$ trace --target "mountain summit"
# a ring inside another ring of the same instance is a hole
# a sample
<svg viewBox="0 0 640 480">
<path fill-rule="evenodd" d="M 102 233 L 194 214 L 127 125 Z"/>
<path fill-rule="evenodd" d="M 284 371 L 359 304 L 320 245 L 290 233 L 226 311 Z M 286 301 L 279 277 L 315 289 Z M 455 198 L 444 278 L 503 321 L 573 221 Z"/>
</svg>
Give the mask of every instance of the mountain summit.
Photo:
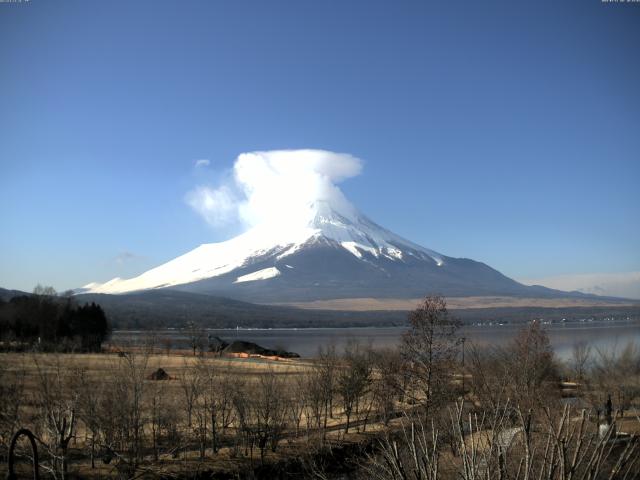
<svg viewBox="0 0 640 480">
<path fill-rule="evenodd" d="M 454 296 L 558 296 L 567 294 L 543 288 L 524 286 L 482 263 L 467 259 L 449 257 L 411 242 L 378 225 L 361 213 L 341 196 L 338 201 L 316 200 L 291 211 L 287 218 L 261 224 L 230 240 L 218 243 L 204 244 L 185 254 L 131 279 L 116 278 L 103 284 L 92 283 L 79 290 L 84 293 L 103 293 L 116 294 L 163 288 L 218 295 L 258 302 L 286 302 L 365 297 L 382 298 L 413 298 L 432 293 Z"/>
</svg>

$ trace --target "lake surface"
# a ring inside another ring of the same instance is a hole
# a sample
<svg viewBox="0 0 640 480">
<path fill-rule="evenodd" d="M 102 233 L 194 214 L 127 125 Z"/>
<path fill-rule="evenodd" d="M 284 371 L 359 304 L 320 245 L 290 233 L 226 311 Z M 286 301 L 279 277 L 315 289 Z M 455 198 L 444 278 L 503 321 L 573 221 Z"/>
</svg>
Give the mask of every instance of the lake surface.
<svg viewBox="0 0 640 480">
<path fill-rule="evenodd" d="M 365 327 L 360 328 L 266 329 L 208 329 L 206 333 L 220 337 L 227 342 L 242 340 L 256 343 L 266 348 L 277 348 L 295 352 L 306 358 L 315 356 L 319 348 L 334 345 L 340 352 L 351 339 L 378 348 L 390 348 L 398 345 L 406 327 Z M 596 321 L 545 325 L 555 352 L 562 359 L 570 358 L 573 346 L 580 342 L 586 342 L 594 349 L 611 351 L 622 349 L 630 342 L 634 342 L 640 347 L 640 323 L 632 321 Z M 460 329 L 460 336 L 465 337 L 468 345 L 472 343 L 479 346 L 493 345 L 498 346 L 504 345 L 514 338 L 521 325 L 501 325 L 465 326 Z M 117 344 L 134 343 L 140 344 L 150 337 L 154 337 L 159 346 L 169 345 L 173 348 L 188 348 L 188 336 L 181 330 L 150 331 L 114 331 L 112 341 Z"/>
</svg>

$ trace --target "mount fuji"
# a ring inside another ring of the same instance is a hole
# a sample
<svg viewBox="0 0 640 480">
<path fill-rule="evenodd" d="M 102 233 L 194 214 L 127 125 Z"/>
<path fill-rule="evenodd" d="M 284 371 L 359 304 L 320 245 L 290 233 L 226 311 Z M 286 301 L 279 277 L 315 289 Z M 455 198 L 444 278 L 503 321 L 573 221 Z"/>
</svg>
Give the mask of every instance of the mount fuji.
<svg viewBox="0 0 640 480">
<path fill-rule="evenodd" d="M 570 294 L 537 286 L 524 286 L 483 263 L 465 258 L 452 258 L 411 242 L 378 225 L 357 210 L 343 197 L 345 201 L 315 200 L 307 203 L 283 220 L 261 224 L 228 241 L 201 245 L 188 253 L 130 279 L 115 278 L 103 284 L 90 283 L 77 292 L 116 294 L 164 289 L 222 296 L 258 303 L 306 302 L 320 300 L 358 298 L 417 298 L 431 293 L 457 297 L 472 296 L 543 297 L 566 297 Z"/>
</svg>

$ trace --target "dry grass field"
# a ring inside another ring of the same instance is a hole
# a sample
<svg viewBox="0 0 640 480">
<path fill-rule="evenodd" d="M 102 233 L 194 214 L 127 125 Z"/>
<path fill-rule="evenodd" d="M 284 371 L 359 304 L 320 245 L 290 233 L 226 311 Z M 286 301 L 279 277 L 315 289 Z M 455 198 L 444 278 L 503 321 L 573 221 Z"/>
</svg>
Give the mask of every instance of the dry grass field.
<svg viewBox="0 0 640 480">
<path fill-rule="evenodd" d="M 405 453 L 423 456 L 415 465 L 441 465 L 444 479 L 461 478 L 463 452 L 474 450 L 492 456 L 491 465 L 499 465 L 501 453 L 491 446 L 509 436 L 517 447 L 509 468 L 516 471 L 528 445 L 524 432 L 543 450 L 548 441 L 561 446 L 576 442 L 575 427 L 579 421 L 587 422 L 584 434 L 591 456 L 607 448 L 609 440 L 600 441 L 599 428 L 613 417 L 622 436 L 612 437 L 615 445 L 639 448 L 640 418 L 640 350 L 632 343 L 619 352 L 591 354 L 588 348 L 575 349 L 573 360 L 562 365 L 555 359 L 546 332 L 537 321 L 522 329 L 505 348 L 468 351 L 464 366 L 459 360 L 455 324 L 443 322 L 435 337 L 420 322 L 398 350 L 375 350 L 353 342 L 339 355 L 331 348 L 320 351 L 315 359 L 228 358 L 213 354 L 116 344 L 101 354 L 0 353 L 0 462 L 4 468 L 9 437 L 19 428 L 27 427 L 37 436 L 43 477 L 59 479 L 84 478 L 192 478 L 202 472 L 217 472 L 215 478 L 273 478 L 274 472 L 294 470 L 302 479 L 319 473 L 316 463 L 330 450 L 329 468 L 347 464 L 376 466 L 376 459 L 399 463 L 395 441 Z M 559 458 L 537 458 L 542 472 Z M 374 445 L 376 458 L 368 457 L 361 449 Z M 22 447 L 21 471 L 28 471 L 28 460 Z M 423 437 L 416 451 L 415 424 Z M 335 455 L 351 449 L 352 461 Z M 401 478 L 382 475 L 383 480 Z"/>
<path fill-rule="evenodd" d="M 306 396 L 302 391 L 311 380 L 313 365 L 310 361 L 283 359 L 277 361 L 257 358 L 221 358 L 212 354 L 194 356 L 187 351 L 168 354 L 128 350 L 127 354 L 110 353 L 103 354 L 1 353 L 2 379 L 20 378 L 20 385 L 16 427 L 30 428 L 44 444 L 55 444 L 45 416 L 52 413 L 76 418 L 67 454 L 70 472 L 83 477 L 100 478 L 120 475 L 114 459 L 108 465 L 102 461 L 107 456 L 121 455 L 126 464 L 128 440 L 127 422 L 131 422 L 132 401 L 140 401 L 141 442 L 137 469 L 155 475 L 178 474 L 212 470 L 232 474 L 250 465 L 271 464 L 309 452 L 309 439 L 319 437 L 319 419 L 311 408 L 297 403 L 298 397 Z M 345 414 L 336 398 L 321 425 L 325 442 L 360 442 L 382 428 L 372 420 L 375 415 L 372 402 L 367 402 L 367 413 L 352 414 L 349 434 L 344 432 Z M 270 427 L 276 424 L 286 425 L 278 434 L 278 448 L 259 445 L 261 433 L 251 429 Z M 227 424 L 218 426 L 216 452 L 206 437 L 211 434 L 211 413 L 216 408 L 218 415 L 228 415 Z M 91 421 L 86 415 L 94 415 L 103 425 L 93 426 L 102 432 L 100 442 L 96 441 L 94 468 L 89 454 L 92 440 Z M 170 377 L 165 380 L 151 380 L 152 374 L 162 368 Z M 213 394 L 228 405 L 211 405 Z M 108 453 L 98 443 L 111 444 L 114 451 Z M 229 391 L 211 393 L 209 389 L 223 386 Z M 259 416 L 273 414 L 272 425 Z M 250 441 L 245 438 L 246 430 L 257 436 Z M 244 408 L 249 418 L 240 419 Z M 140 399 L 130 397 L 137 389 Z M 1 464 L 0 475 L 4 475 L 6 466 Z M 103 412 L 87 412 L 92 407 Z M 110 421 L 120 424 L 112 428 Z"/>
<path fill-rule="evenodd" d="M 598 307 L 615 305 L 620 306 L 628 306 L 637 305 L 638 302 L 623 300 L 605 300 L 594 298 L 561 298 L 555 299 L 484 296 L 482 297 L 447 297 L 447 304 L 449 309 L 491 308 L 514 307 L 537 307 L 552 308 L 575 307 Z M 389 298 L 385 299 L 373 298 L 346 298 L 342 299 L 319 300 L 307 302 L 293 302 L 281 304 L 305 309 L 361 311 L 409 311 L 416 308 L 421 299 L 407 299 Z"/>
</svg>

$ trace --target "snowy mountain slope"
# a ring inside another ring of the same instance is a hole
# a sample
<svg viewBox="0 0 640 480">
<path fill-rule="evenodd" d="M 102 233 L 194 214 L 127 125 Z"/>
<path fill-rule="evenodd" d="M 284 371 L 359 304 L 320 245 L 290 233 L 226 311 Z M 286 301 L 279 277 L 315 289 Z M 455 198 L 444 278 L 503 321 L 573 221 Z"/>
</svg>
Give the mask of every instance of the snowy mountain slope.
<svg viewBox="0 0 640 480">
<path fill-rule="evenodd" d="M 308 205 L 307 215 L 303 222 L 287 226 L 266 224 L 256 227 L 241 235 L 224 242 L 201 245 L 190 252 L 131 279 L 115 278 L 103 284 L 92 283 L 85 286 L 82 291 L 96 293 L 121 293 L 179 285 L 222 275 L 252 263 L 257 259 L 273 255 L 280 260 L 292 255 L 304 246 L 323 240 L 337 244 L 360 260 L 367 261 L 364 255 L 369 254 L 375 257 L 384 257 L 395 260 L 402 260 L 403 256 L 410 255 L 442 264 L 444 256 L 414 244 L 380 227 L 354 210 L 345 207 L 340 213 L 326 202 L 318 201 Z M 256 275 L 255 280 L 262 279 Z"/>
<path fill-rule="evenodd" d="M 414 298 L 431 292 L 452 296 L 483 295 L 540 296 L 556 296 L 555 291 L 536 287 L 525 287 L 486 265 L 472 260 L 451 258 L 411 242 L 381 227 L 360 213 L 349 202 L 341 202 L 337 205 L 324 201 L 312 201 L 293 217 L 277 224 L 262 224 L 228 241 L 202 245 L 187 253 L 131 279 L 116 278 L 103 284 L 93 283 L 79 289 L 79 293 L 105 293 L 116 294 L 155 289 L 169 288 L 198 293 L 206 293 L 259 302 L 300 301 L 349 297 Z"/>
</svg>

